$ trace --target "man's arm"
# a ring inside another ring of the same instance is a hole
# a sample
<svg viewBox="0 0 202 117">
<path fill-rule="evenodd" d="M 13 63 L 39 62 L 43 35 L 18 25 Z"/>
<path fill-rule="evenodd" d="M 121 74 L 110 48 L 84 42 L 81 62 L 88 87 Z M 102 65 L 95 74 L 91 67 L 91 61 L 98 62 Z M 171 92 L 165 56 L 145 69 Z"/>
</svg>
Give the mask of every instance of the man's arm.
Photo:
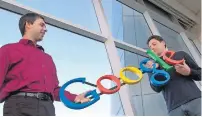
<svg viewBox="0 0 202 117">
<path fill-rule="evenodd" d="M 4 81 L 9 68 L 9 55 L 7 49 L 6 51 L 6 46 L 5 48 L 4 46 L 0 48 L 0 90 L 2 86 Z"/>
<path fill-rule="evenodd" d="M 57 80 L 54 90 L 54 100 L 56 101 L 60 101 L 59 92 L 59 91 L 61 87 L 60 88 L 59 83 L 57 75 L 56 76 Z M 69 100 L 74 102 L 77 95 L 75 94 L 70 93 L 69 91 L 65 91 L 65 94 L 66 98 L 70 99 Z"/>
<path fill-rule="evenodd" d="M 191 71 L 189 76 L 194 80 L 199 81 L 201 81 L 201 69 L 195 62 L 191 57 L 190 55 L 185 52 L 184 51 L 185 56 L 184 60 L 185 58 L 185 61 L 190 68 Z"/>
<path fill-rule="evenodd" d="M 54 90 L 54 100 L 56 101 L 60 101 L 59 93 L 60 87 L 61 86 L 56 86 Z M 65 91 L 65 95 L 69 100 L 74 102 L 77 95 L 75 94 L 73 94 L 67 91 Z"/>
<path fill-rule="evenodd" d="M 60 101 L 59 92 L 61 87 L 59 85 L 59 80 L 58 79 L 56 66 L 51 56 L 50 56 L 53 62 L 54 67 L 55 71 L 55 73 L 54 74 L 56 79 L 54 91 L 54 96 L 53 97 L 55 101 Z M 69 100 L 74 102 L 77 95 L 75 94 L 70 93 L 69 91 L 65 91 L 65 94 L 66 98 L 70 99 Z"/>
</svg>

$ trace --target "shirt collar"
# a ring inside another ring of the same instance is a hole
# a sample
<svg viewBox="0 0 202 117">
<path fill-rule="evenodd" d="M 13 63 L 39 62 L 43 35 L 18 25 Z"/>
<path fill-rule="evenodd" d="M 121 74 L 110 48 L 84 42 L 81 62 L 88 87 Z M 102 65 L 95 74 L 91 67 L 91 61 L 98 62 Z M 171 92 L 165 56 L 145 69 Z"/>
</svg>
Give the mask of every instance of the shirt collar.
<svg viewBox="0 0 202 117">
<path fill-rule="evenodd" d="M 28 39 L 22 39 L 18 42 L 25 45 L 28 45 L 35 46 L 33 42 L 34 41 L 32 41 Z M 44 51 L 44 48 L 41 46 L 37 44 L 36 47 L 41 50 Z"/>
</svg>

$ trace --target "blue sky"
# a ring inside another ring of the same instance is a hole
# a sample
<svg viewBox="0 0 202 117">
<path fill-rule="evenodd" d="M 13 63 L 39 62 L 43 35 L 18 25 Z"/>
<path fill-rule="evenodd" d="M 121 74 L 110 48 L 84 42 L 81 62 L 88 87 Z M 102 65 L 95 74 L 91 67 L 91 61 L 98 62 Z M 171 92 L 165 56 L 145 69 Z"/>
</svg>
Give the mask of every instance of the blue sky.
<svg viewBox="0 0 202 117">
<path fill-rule="evenodd" d="M 99 26 L 97 20 L 92 2 L 90 1 L 92 0 L 54 0 L 50 2 L 51 1 L 45 0 L 14 0 L 17 1 L 17 2 L 35 9 L 40 11 L 44 13 L 48 13 L 48 14 L 53 16 L 57 18 L 64 19 L 74 24 L 76 24 L 91 30 L 93 31 L 100 32 Z"/>
<path fill-rule="evenodd" d="M 61 85 L 71 79 L 81 77 L 86 77 L 88 82 L 96 83 L 97 79 L 102 76 L 107 74 L 111 74 L 111 69 L 105 48 L 104 44 L 78 35 L 49 25 L 47 25 L 48 32 L 46 34 L 43 41 L 39 43 L 44 47 L 46 52 L 52 56 L 57 68 L 57 72 L 59 80 Z M 64 19 L 74 24 L 79 25 L 93 31 L 100 33 L 99 25 L 98 24 L 93 5 L 90 0 L 59 0 L 55 1 L 45 0 L 15 0 L 19 3 L 32 8 L 59 18 Z M 1 36 L 0 45 L 2 45 L 19 41 L 21 37 L 20 32 L 18 28 L 18 23 L 20 16 L 1 9 L 0 10 L 0 17 L 1 15 L 0 23 L 1 29 L 0 27 Z M 92 115 L 98 115 L 96 114 L 105 115 L 110 115 L 111 111 L 110 101 L 111 101 L 110 95 L 103 95 L 97 103 L 92 106 L 80 111 L 74 110 L 69 109 L 59 102 L 55 102 L 56 115 Z M 95 88 L 85 85 L 79 84 L 74 84 L 67 88 L 70 92 L 75 93 L 81 93 L 85 91 L 95 89 Z M 105 0 L 105 11 L 109 11 L 108 16 L 108 21 L 110 21 L 111 6 L 111 2 Z M 106 87 L 110 88 L 110 82 L 107 80 L 105 80 L 101 83 Z M 0 115 L 2 115 L 2 108 L 0 111 Z M 4 105 L 1 103 L 0 108 Z"/>
</svg>

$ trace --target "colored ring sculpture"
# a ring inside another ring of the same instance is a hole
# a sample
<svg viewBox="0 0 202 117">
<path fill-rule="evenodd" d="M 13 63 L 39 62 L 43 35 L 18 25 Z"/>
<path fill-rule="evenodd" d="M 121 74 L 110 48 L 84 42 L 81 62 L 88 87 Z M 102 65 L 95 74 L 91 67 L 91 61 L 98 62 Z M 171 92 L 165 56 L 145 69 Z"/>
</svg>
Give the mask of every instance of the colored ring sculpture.
<svg viewBox="0 0 202 117">
<path fill-rule="evenodd" d="M 120 77 L 123 82 L 127 84 L 135 84 L 141 81 L 141 80 L 143 76 L 142 71 L 141 72 L 138 68 L 134 67 L 126 67 L 122 69 L 121 69 L 120 73 Z M 137 75 L 139 78 L 136 80 L 132 80 L 127 77 L 124 75 L 124 71 L 130 71 Z"/>
<path fill-rule="evenodd" d="M 71 101 L 67 98 L 66 97 L 64 93 L 65 93 L 65 88 L 69 85 L 76 82 L 85 83 L 86 79 L 84 78 L 78 78 L 71 80 L 66 83 L 61 87 L 59 92 L 60 98 L 60 100 L 64 103 L 66 107 L 73 109 L 77 109 L 76 110 L 85 108 L 93 104 L 99 100 L 100 98 L 99 94 L 95 91 L 97 90 L 89 91 L 85 96 L 85 97 L 92 96 L 93 98 L 93 100 L 92 101 L 80 104 L 81 103 L 75 103 Z"/>
<path fill-rule="evenodd" d="M 97 80 L 97 86 L 101 93 L 108 94 L 112 94 L 116 92 L 120 89 L 121 85 L 120 81 L 119 80 L 116 76 L 110 75 L 106 75 L 101 77 Z M 105 88 L 101 83 L 102 80 L 105 80 L 103 79 L 107 79 L 115 82 L 117 87 L 115 89 L 111 90 Z"/>
</svg>

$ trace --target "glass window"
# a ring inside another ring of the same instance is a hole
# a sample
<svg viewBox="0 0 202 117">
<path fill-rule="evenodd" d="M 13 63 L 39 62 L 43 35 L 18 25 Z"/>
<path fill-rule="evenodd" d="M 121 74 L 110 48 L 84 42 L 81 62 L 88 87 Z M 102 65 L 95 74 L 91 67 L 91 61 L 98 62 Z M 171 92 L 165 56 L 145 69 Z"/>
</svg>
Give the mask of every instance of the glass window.
<svg viewBox="0 0 202 117">
<path fill-rule="evenodd" d="M 38 44 L 43 45 L 45 52 L 51 55 L 56 65 L 57 69 L 57 73 L 59 80 L 61 86 L 68 81 L 75 78 L 82 77 L 86 77 L 87 81 L 96 84 L 97 79 L 102 76 L 108 74 L 112 73 L 110 65 L 104 44 L 70 32 L 48 25 L 47 26 L 48 31 L 46 34 L 43 41 Z M 65 107 L 63 103 L 59 102 L 54 102 L 55 107 L 56 111 L 56 115 L 60 116 L 64 115 L 68 116 L 69 115 L 87 115 L 85 114 L 92 115 L 111 115 L 111 95 L 103 95 L 98 102 L 91 106 L 82 110 L 73 110 Z M 1 38 L 0 43 L 3 45 L 9 43 L 17 42 L 21 37 L 18 27 L 18 21 L 20 16 L 0 9 L 0 18 L 1 16 L 0 23 L 1 27 L 0 29 L 1 33 L 0 38 Z M 90 90 L 96 89 L 96 88 L 85 85 L 78 83 L 72 85 L 66 89 L 73 93 L 77 93 L 78 94 Z M 110 88 L 112 83 L 105 79 L 102 83 L 106 88 Z M 0 106 L 0 115 L 3 115 L 2 111 L 3 103 Z M 98 89 L 97 90 L 99 93 Z"/>
<path fill-rule="evenodd" d="M 163 95 L 160 93 L 156 94 L 152 94 L 146 95 L 143 96 L 143 105 L 145 116 L 168 116 L 167 113 L 168 113 L 167 111 L 166 104 L 164 100 Z"/>
<path fill-rule="evenodd" d="M 148 39 L 152 34 L 150 29 L 143 15 L 143 14 L 140 13 L 134 10 L 134 14 L 135 28 L 135 39 L 137 42 L 137 46 L 143 48 L 147 49 L 148 47 L 147 43 L 146 43 Z"/>
<path fill-rule="evenodd" d="M 170 48 L 171 48 L 175 51 L 184 51 L 188 53 L 190 56 L 191 54 L 184 42 L 180 34 L 167 27 L 160 23 L 154 20 L 154 22 L 158 29 L 161 35 L 164 39 L 166 42 L 167 47 Z"/>
<path fill-rule="evenodd" d="M 103 6 L 104 13 L 107 19 L 107 23 L 109 24 L 111 31 L 112 29 L 112 14 L 113 16 L 112 12 L 113 2 L 115 0 L 101 0 L 102 8 Z"/>
<path fill-rule="evenodd" d="M 125 115 L 124 112 L 123 108 L 121 106 L 116 116 L 124 116 Z"/>
<path fill-rule="evenodd" d="M 151 32 L 144 18 L 143 14 L 140 13 L 132 9 L 127 6 L 122 4 L 119 2 L 115 0 L 110 1 L 108 0 L 102 0 L 103 7 L 108 20 L 111 27 L 112 33 L 115 39 L 121 40 L 130 44 L 144 48 L 148 48 L 146 42 L 149 36 L 151 36 Z"/>
<path fill-rule="evenodd" d="M 128 16 L 126 15 L 130 16 L 133 16 L 133 9 L 132 9 L 129 7 L 125 5 L 122 5 L 123 13 L 123 15 Z"/>
<path fill-rule="evenodd" d="M 84 27 L 94 31 L 100 32 L 100 31 L 94 7 L 91 0 L 51 0 L 53 1 L 45 0 L 14 0 L 21 4 L 28 6 L 42 12 L 47 13 L 57 18 L 61 18 L 79 25 L 84 26 Z"/>
<path fill-rule="evenodd" d="M 111 107 L 111 115 L 114 116 L 120 115 L 119 116 L 123 114 L 124 116 L 124 113 L 122 103 L 120 99 L 119 93 L 118 92 L 114 94 L 112 94 L 111 99 L 112 100 Z"/>
<path fill-rule="evenodd" d="M 125 65 L 124 57 L 125 53 L 124 55 L 124 50 L 123 50 L 119 48 L 117 48 L 118 54 L 121 62 L 121 66 L 124 67 Z"/>
<path fill-rule="evenodd" d="M 0 39 L 0 44 L 1 46 L 6 44 L 9 43 L 15 42 L 19 40 L 22 37 L 19 29 L 18 23 L 21 16 L 16 14 L 14 14 L 10 12 L 6 11 L 2 9 L 0 9 L 0 18 L 1 16 L 0 23 L 0 27 L 1 25 L 0 32 L 1 32 Z"/>
<path fill-rule="evenodd" d="M 102 0 L 102 4 L 104 11 L 104 12 L 107 18 L 108 22 L 108 23 L 112 32 L 113 37 L 119 40 L 123 40 L 123 25 L 122 21 L 123 23 L 122 10 L 122 4 L 116 0 Z"/>
<path fill-rule="evenodd" d="M 193 41 L 193 42 L 195 46 L 198 50 L 201 55 L 201 41 L 197 39 L 196 39 L 194 40 Z"/>
<path fill-rule="evenodd" d="M 136 46 L 137 45 L 137 41 L 135 39 L 135 35 L 136 37 L 135 32 L 135 26 L 134 28 L 135 24 L 134 17 L 132 16 L 133 17 L 125 16 L 123 18 L 123 24 L 124 24 L 123 28 L 124 30 L 123 41 Z"/>
<path fill-rule="evenodd" d="M 143 116 L 144 115 L 143 104 L 142 96 L 140 95 L 138 96 L 133 96 L 131 97 L 131 101 L 133 108 L 133 112 L 134 112 L 136 116 Z"/>
<path fill-rule="evenodd" d="M 127 14 L 123 14 L 123 28 L 124 26 L 123 30 L 124 34 L 123 32 L 124 37 L 123 41 L 136 46 L 143 48 L 148 48 L 147 43 L 146 45 L 147 40 L 152 34 L 149 28 L 143 15 L 143 14 L 140 13 L 136 11 L 131 9 L 126 7 L 124 7 L 125 9 L 127 8 L 126 13 Z M 129 11 L 129 10 L 133 11 L 133 12 L 132 16 L 130 12 Z"/>
<path fill-rule="evenodd" d="M 189 40 L 197 53 L 200 55 L 201 55 L 201 51 L 199 50 L 200 48 L 198 50 L 198 48 L 194 42 L 193 40 L 189 39 Z"/>
</svg>

